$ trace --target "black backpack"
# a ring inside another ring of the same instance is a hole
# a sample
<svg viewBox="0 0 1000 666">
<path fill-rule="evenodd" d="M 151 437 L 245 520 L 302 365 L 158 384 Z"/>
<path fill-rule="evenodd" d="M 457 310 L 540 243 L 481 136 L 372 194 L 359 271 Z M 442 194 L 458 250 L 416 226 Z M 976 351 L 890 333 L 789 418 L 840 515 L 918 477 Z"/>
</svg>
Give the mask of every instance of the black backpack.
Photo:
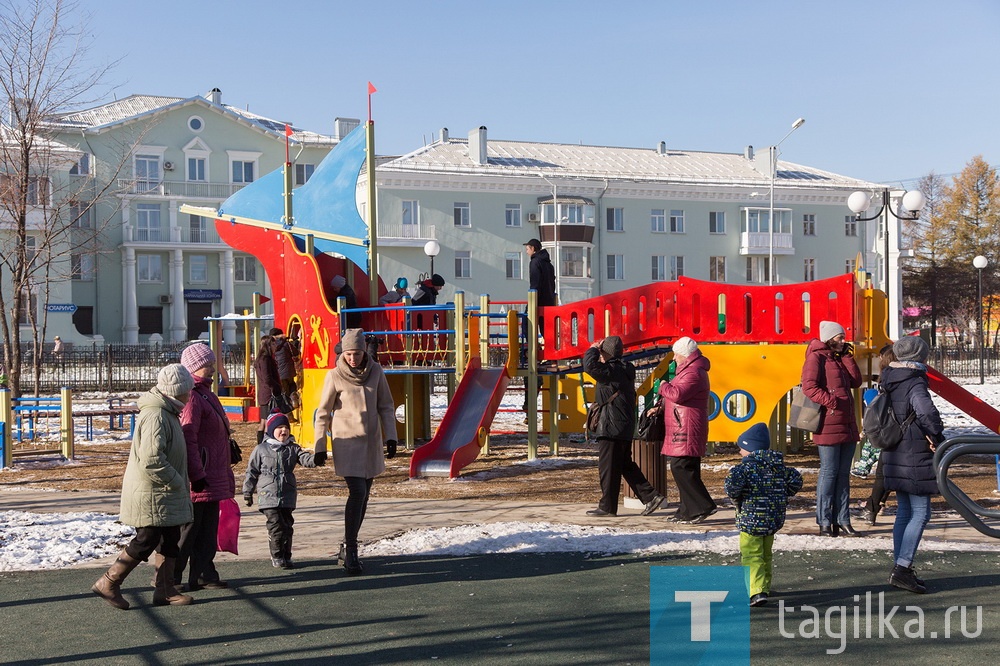
<svg viewBox="0 0 1000 666">
<path fill-rule="evenodd" d="M 901 424 L 895 416 L 889 394 L 880 388 L 878 394 L 869 404 L 863 415 L 862 424 L 864 432 L 869 442 L 877 448 L 886 451 L 894 450 L 902 440 L 906 430 L 912 423 L 916 416 L 915 410 L 911 412 Z"/>
</svg>

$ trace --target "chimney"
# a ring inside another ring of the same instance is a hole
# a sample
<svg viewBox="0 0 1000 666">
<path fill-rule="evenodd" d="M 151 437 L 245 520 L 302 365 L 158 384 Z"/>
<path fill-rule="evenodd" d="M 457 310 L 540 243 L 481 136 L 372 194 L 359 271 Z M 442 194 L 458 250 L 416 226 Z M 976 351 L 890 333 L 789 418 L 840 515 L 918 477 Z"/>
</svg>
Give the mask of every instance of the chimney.
<svg viewBox="0 0 1000 666">
<path fill-rule="evenodd" d="M 754 150 L 752 145 L 747 145 L 744 152 L 744 156 L 746 160 L 750 161 L 754 160 Z"/>
<path fill-rule="evenodd" d="M 449 143 L 449 133 L 448 128 L 441 128 L 440 133 L 440 143 Z"/>
<path fill-rule="evenodd" d="M 484 125 L 477 129 L 470 131 L 468 143 L 469 149 L 469 155 L 473 162 L 478 165 L 488 165 L 487 138 L 487 129 Z"/>
<path fill-rule="evenodd" d="M 211 90 L 207 95 L 209 101 L 214 104 L 221 105 L 222 103 L 222 91 L 216 87 Z"/>
<path fill-rule="evenodd" d="M 665 140 L 658 143 L 657 153 L 661 155 L 665 155 L 667 151 L 666 144 Z"/>
<path fill-rule="evenodd" d="M 334 119 L 334 139 L 339 141 L 346 137 L 349 133 L 361 125 L 361 119 L 351 118 L 338 118 L 340 117 Z"/>
</svg>

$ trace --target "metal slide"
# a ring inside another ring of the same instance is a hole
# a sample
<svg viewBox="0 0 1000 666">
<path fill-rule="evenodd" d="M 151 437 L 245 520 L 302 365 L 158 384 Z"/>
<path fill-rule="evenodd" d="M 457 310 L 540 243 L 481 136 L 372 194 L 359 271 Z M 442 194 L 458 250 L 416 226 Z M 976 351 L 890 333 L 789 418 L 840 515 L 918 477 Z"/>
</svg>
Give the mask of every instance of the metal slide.
<svg viewBox="0 0 1000 666">
<path fill-rule="evenodd" d="M 416 449 L 411 459 L 409 476 L 413 478 L 424 476 L 442 476 L 457 477 L 460 470 L 476 459 L 488 433 L 489 428 L 502 400 L 510 379 L 505 367 L 495 368 L 482 368 L 479 358 L 473 358 L 465 372 L 452 400 L 438 429 L 431 441 Z"/>
</svg>

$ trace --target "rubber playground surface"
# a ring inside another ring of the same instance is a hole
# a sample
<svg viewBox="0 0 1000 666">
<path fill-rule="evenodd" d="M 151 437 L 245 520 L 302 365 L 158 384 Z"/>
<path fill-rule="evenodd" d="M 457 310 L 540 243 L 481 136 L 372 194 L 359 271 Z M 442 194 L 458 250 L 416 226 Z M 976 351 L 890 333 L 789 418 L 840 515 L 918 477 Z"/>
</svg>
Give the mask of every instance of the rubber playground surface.
<svg viewBox="0 0 1000 666">
<path fill-rule="evenodd" d="M 581 553 L 379 558 L 365 559 L 366 575 L 349 578 L 329 560 L 304 560 L 295 571 L 278 571 L 264 561 L 222 562 L 219 566 L 231 589 L 193 592 L 197 602 L 187 607 L 152 607 L 151 567 L 144 565 L 132 574 L 122 588 L 133 609 L 116 611 L 88 591 L 101 570 L 92 568 L 0 573 L 0 661 L 9 664 L 331 664 L 475 663 L 480 664 L 644 664 L 649 662 L 649 567 L 738 564 L 736 556 L 700 552 L 657 556 L 602 556 Z M 899 664 L 993 663 L 1000 626 L 1000 606 L 997 602 L 998 553 L 922 552 L 918 568 L 931 593 L 920 596 L 887 586 L 887 553 L 827 551 L 776 554 L 775 585 L 771 604 L 751 612 L 751 663 L 756 664 L 822 663 Z M 900 606 L 879 634 L 879 617 L 872 617 L 872 638 L 866 638 L 864 600 L 869 591 L 876 600 L 881 591 L 885 608 Z M 966 622 L 948 608 L 965 605 Z M 906 638 L 920 628 L 924 638 Z M 943 638 L 948 618 L 951 638 Z M 977 622 L 976 606 L 981 606 L 981 623 Z"/>
</svg>

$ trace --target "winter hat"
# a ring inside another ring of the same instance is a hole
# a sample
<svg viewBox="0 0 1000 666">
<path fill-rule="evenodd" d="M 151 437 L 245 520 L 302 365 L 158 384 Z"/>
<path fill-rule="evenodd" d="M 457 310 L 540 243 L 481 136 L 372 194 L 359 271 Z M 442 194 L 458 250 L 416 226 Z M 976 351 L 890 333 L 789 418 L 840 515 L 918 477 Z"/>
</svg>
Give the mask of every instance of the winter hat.
<svg viewBox="0 0 1000 666">
<path fill-rule="evenodd" d="M 687 357 L 692 355 L 694 351 L 698 349 L 697 343 L 690 337 L 685 336 L 680 338 L 673 343 L 672 348 L 674 355 L 678 355 Z"/>
<path fill-rule="evenodd" d="M 331 280 L 331 285 L 338 290 L 343 288 L 346 284 L 346 280 L 342 275 L 337 275 Z"/>
<path fill-rule="evenodd" d="M 393 288 L 400 289 L 408 289 L 408 282 L 407 278 L 403 277 L 399 277 L 396 282 Z"/>
<path fill-rule="evenodd" d="M 534 248 L 532 249 L 539 252 L 542 248 L 541 244 L 539 240 L 534 238 L 523 244 L 524 246 Z"/>
<path fill-rule="evenodd" d="M 607 336 L 601 343 L 600 350 L 610 358 L 618 358 L 622 356 L 623 350 L 623 344 L 621 338 L 618 336 Z"/>
<path fill-rule="evenodd" d="M 843 326 L 835 322 L 825 320 L 820 322 L 819 329 L 819 338 L 821 342 L 825 343 L 838 335 L 846 335 L 846 332 Z"/>
<path fill-rule="evenodd" d="M 762 450 L 768 450 L 770 446 L 770 437 L 768 429 L 766 425 L 762 423 L 757 423 L 738 437 L 737 443 L 740 449 L 750 452 Z"/>
<path fill-rule="evenodd" d="M 181 364 L 192 374 L 201 369 L 215 364 L 216 358 L 214 353 L 208 344 L 201 343 L 194 343 L 185 348 L 181 356 Z"/>
<path fill-rule="evenodd" d="M 163 394 L 172 397 L 178 396 L 189 393 L 194 388 L 194 381 L 189 371 L 181 363 L 177 363 L 166 366 L 158 372 L 156 388 Z"/>
<path fill-rule="evenodd" d="M 280 426 L 290 427 L 290 423 L 286 415 L 279 412 L 275 412 L 268 417 L 265 424 L 266 436 L 274 438 L 274 431 Z"/>
<path fill-rule="evenodd" d="M 431 278 L 431 285 L 438 287 L 442 287 L 445 285 L 445 281 L 443 277 L 438 274 L 433 274 Z"/>
<path fill-rule="evenodd" d="M 273 337 L 282 335 L 283 333 L 282 329 L 276 327 L 272 327 L 274 328 L 271 328 L 268 334 Z"/>
<path fill-rule="evenodd" d="M 343 334 L 341 340 L 341 347 L 344 352 L 354 350 L 365 350 L 365 337 L 364 330 L 359 328 L 347 329 Z"/>
<path fill-rule="evenodd" d="M 919 337 L 913 336 L 905 336 L 893 344 L 893 351 L 899 361 L 916 361 L 921 363 L 925 363 L 929 355 L 929 347 L 926 341 Z"/>
</svg>

